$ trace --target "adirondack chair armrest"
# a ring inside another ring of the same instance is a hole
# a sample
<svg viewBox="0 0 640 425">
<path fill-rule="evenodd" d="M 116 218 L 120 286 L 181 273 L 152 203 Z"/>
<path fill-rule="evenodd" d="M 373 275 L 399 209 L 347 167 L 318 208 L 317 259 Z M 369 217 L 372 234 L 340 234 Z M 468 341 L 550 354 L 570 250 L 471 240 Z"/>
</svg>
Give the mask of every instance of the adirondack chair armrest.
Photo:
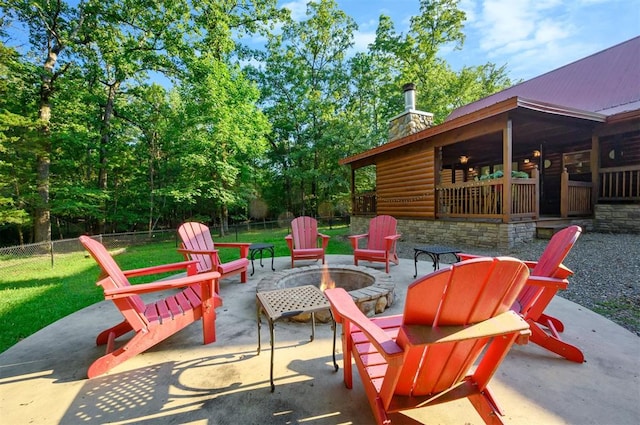
<svg viewBox="0 0 640 425">
<path fill-rule="evenodd" d="M 241 258 L 245 258 L 248 256 L 251 243 L 239 243 L 223 242 L 225 243 L 216 242 L 215 245 L 216 247 L 225 248 L 231 248 L 240 249 L 240 254 Z"/>
<path fill-rule="evenodd" d="M 483 257 L 480 255 L 471 254 L 465 253 L 459 253 L 457 254 L 460 259 L 460 261 L 464 261 L 468 260 Z"/>
<path fill-rule="evenodd" d="M 392 248 L 394 243 L 399 239 L 400 239 L 402 235 L 400 234 L 396 234 L 394 235 L 386 236 L 384 237 L 386 245 L 387 251 L 388 251 Z"/>
<path fill-rule="evenodd" d="M 527 285 L 533 285 L 540 286 L 548 288 L 552 288 L 556 290 L 566 290 L 569 283 L 567 279 L 563 279 L 552 277 L 534 276 L 530 276 L 527 280 Z"/>
<path fill-rule="evenodd" d="M 574 273 L 571 269 L 567 268 L 564 264 L 560 264 L 554 274 L 553 277 L 561 279 L 564 279 L 569 277 L 573 275 Z M 539 261 L 524 261 L 525 265 L 530 269 L 532 270 L 537 266 L 538 262 Z"/>
<path fill-rule="evenodd" d="M 197 270 L 197 261 L 192 260 L 181 262 L 148 267 L 144 268 L 134 269 L 128 270 L 123 272 L 126 277 L 134 277 L 155 274 L 163 273 L 171 271 L 182 270 L 187 270 L 187 274 L 190 275 L 196 274 Z"/>
<path fill-rule="evenodd" d="M 290 251 L 293 251 L 293 237 L 290 233 L 289 235 L 285 236 L 285 240 Z"/>
<path fill-rule="evenodd" d="M 330 237 L 329 235 L 318 233 L 318 237 L 322 239 L 322 248 L 325 249 L 327 248 Z"/>
<path fill-rule="evenodd" d="M 448 343 L 483 338 L 519 333 L 520 342 L 530 334 L 529 325 L 521 316 L 511 310 L 478 323 L 466 326 L 443 326 L 435 327 L 423 325 L 403 325 L 401 329 L 405 336 L 408 343 L 414 346 Z"/>
<path fill-rule="evenodd" d="M 369 237 L 368 233 L 366 234 L 362 234 L 352 235 L 348 236 L 352 244 L 353 250 L 358 249 L 359 240 L 368 238 Z"/>
<path fill-rule="evenodd" d="M 105 299 L 112 299 L 125 298 L 130 296 L 162 291 L 172 289 L 178 289 L 198 284 L 210 282 L 209 284 L 214 285 L 215 281 L 221 277 L 220 273 L 216 272 L 208 272 L 201 274 L 172 279 L 163 280 L 150 283 L 132 285 L 123 287 L 108 289 L 104 290 Z"/>
<path fill-rule="evenodd" d="M 394 340 L 389 337 L 385 331 L 374 323 L 360 311 L 349 294 L 342 288 L 335 288 L 325 290 L 325 295 L 329 301 L 336 321 L 340 323 L 345 320 L 355 325 L 367 336 L 369 340 L 378 350 L 382 355 L 389 358 L 403 354 L 403 350 Z"/>
</svg>

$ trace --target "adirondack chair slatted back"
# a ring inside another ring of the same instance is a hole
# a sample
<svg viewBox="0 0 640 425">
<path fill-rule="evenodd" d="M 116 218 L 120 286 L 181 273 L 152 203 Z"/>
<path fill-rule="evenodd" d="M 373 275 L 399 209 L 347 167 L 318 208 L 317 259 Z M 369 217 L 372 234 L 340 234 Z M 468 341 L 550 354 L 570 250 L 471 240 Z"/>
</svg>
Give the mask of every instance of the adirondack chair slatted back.
<svg viewBox="0 0 640 425">
<path fill-rule="evenodd" d="M 580 235 L 583 230 L 578 226 L 572 225 L 554 234 L 534 268 L 531 272 L 531 276 L 555 277 L 558 270 Z M 518 297 L 518 302 L 520 306 L 520 312 L 525 315 L 527 310 L 534 304 L 543 290 L 542 287 L 535 285 L 526 285 Z"/>
<path fill-rule="evenodd" d="M 397 234 L 396 233 L 397 221 L 394 217 L 387 215 L 379 215 L 370 220 L 367 243 L 367 249 L 376 250 L 386 250 L 386 242 L 385 237 Z M 390 252 L 395 253 L 395 240 L 394 245 Z"/>
<path fill-rule="evenodd" d="M 178 229 L 178 233 L 182 241 L 181 247 L 190 250 L 199 251 L 214 250 L 215 246 L 209 228 L 205 225 L 198 222 L 184 222 Z M 191 254 L 185 255 L 185 259 L 190 259 L 198 261 L 197 268 L 199 273 L 212 270 L 215 270 L 211 255 L 206 254 Z M 219 258 L 216 252 L 213 260 L 220 264 Z"/>
<path fill-rule="evenodd" d="M 291 225 L 294 249 L 312 249 L 318 247 L 318 229 L 317 222 L 313 217 L 301 216 L 292 220 Z"/>
<path fill-rule="evenodd" d="M 121 269 L 103 245 L 89 237 L 81 235 L 80 240 L 82 244 L 88 251 L 99 266 L 102 272 L 97 284 L 103 287 L 103 289 L 109 289 L 120 288 L 130 286 L 130 283 Z M 145 304 L 139 295 L 132 295 L 128 297 L 113 301 L 123 313 L 134 310 L 135 314 L 126 317 L 136 323 L 142 319 L 143 323 L 139 323 L 140 328 L 145 325 L 144 313 L 146 308 Z"/>
<path fill-rule="evenodd" d="M 530 274 L 524 263 L 510 258 L 502 257 L 489 261 L 486 257 L 452 265 L 451 270 L 447 269 L 436 272 L 415 282 L 408 288 L 403 319 L 403 325 L 456 326 L 463 326 L 481 322 L 502 313 L 507 312 Z M 469 340 L 408 349 L 394 393 L 402 395 L 426 395 L 446 390 L 462 379 L 482 352 L 489 338 L 479 338 Z M 400 328 L 397 343 L 407 350 L 404 328 Z"/>
</svg>

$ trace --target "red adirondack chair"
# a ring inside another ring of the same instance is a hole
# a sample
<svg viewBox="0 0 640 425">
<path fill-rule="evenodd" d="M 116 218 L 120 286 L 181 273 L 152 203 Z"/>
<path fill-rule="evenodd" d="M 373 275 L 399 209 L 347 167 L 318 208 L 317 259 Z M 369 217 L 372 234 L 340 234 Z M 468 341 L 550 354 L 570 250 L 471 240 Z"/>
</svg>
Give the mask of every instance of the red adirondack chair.
<svg viewBox="0 0 640 425">
<path fill-rule="evenodd" d="M 291 266 L 293 269 L 295 260 L 322 260 L 323 265 L 325 262 L 325 253 L 330 238 L 329 236 L 318 232 L 317 222 L 313 217 L 301 216 L 291 220 L 291 225 L 292 233 L 285 237 L 286 242 L 291 254 Z"/>
<path fill-rule="evenodd" d="M 354 252 L 354 263 L 357 267 L 359 260 L 375 262 L 385 262 L 385 272 L 389 274 L 389 262 L 399 264 L 399 259 L 396 252 L 396 242 L 402 236 L 396 232 L 397 221 L 394 217 L 387 215 L 380 215 L 370 220 L 368 233 L 364 234 L 349 236 Z M 366 240 L 366 246 L 361 248 L 359 240 Z"/>
<path fill-rule="evenodd" d="M 222 299 L 213 291 L 220 275 L 216 272 L 205 273 L 196 275 L 195 261 L 177 263 L 125 271 L 120 268 L 102 244 L 86 236 L 81 236 L 80 241 L 102 269 L 97 284 L 103 287 L 105 299 L 111 299 L 124 318 L 122 322 L 100 333 L 96 339 L 97 345 L 106 345 L 106 354 L 93 362 L 87 373 L 89 378 L 104 374 L 116 366 L 155 345 L 197 320 L 202 319 L 204 344 L 215 342 L 215 308 L 222 306 Z M 165 279 L 151 283 L 131 285 L 127 278 L 187 269 L 188 276 L 174 279 Z M 156 302 L 145 304 L 140 294 L 172 290 L 167 297 Z M 132 331 L 135 335 L 120 347 L 115 349 L 115 339 Z M 175 294 L 176 289 L 183 289 Z"/>
<path fill-rule="evenodd" d="M 572 225 L 554 234 L 538 261 L 524 261 L 531 270 L 531 276 L 557 278 L 562 280 L 552 279 L 547 281 L 540 279 L 528 283 L 520 293 L 512 307 L 513 310 L 521 314 L 524 319 L 530 324 L 532 333 L 530 341 L 571 361 L 580 363 L 584 362 L 584 356 L 580 349 L 562 340 L 559 333 L 564 331 L 564 324 L 557 318 L 544 314 L 546 308 L 558 291 L 567 289 L 568 283 L 566 279 L 574 273 L 566 267 L 562 263 L 582 232 L 580 226 Z M 459 254 L 461 260 L 477 257 L 469 254 Z"/>
<path fill-rule="evenodd" d="M 197 260 L 197 269 L 199 273 L 211 271 L 216 271 L 220 273 L 222 279 L 239 273 L 241 283 L 247 283 L 247 271 L 249 263 L 248 256 L 250 243 L 218 243 L 214 244 L 209 228 L 204 224 L 196 222 L 185 222 L 178 229 L 178 233 L 181 239 L 181 247 L 177 250 L 182 253 L 186 260 Z M 239 249 L 240 258 L 225 263 L 221 263 L 217 248 L 224 248 Z M 215 286 L 216 293 L 219 293 L 219 287 Z"/>
<path fill-rule="evenodd" d="M 485 257 L 455 264 L 418 279 L 408 287 L 403 315 L 368 319 L 357 307 L 348 293 L 343 288 L 329 289 L 324 292 L 329 300 L 335 320 L 342 325 L 342 342 L 344 361 L 344 381 L 347 388 L 352 388 L 352 370 L 350 357 L 353 357 L 377 423 L 391 423 L 390 414 L 410 409 L 428 406 L 467 397 L 486 423 L 501 423 L 502 412 L 487 385 L 513 343 L 526 343 L 529 333 L 529 326 L 518 314 L 508 310 L 530 275 L 526 265 L 517 259 L 505 257 L 493 258 Z M 474 362 L 483 354 L 472 374 Z"/>
</svg>

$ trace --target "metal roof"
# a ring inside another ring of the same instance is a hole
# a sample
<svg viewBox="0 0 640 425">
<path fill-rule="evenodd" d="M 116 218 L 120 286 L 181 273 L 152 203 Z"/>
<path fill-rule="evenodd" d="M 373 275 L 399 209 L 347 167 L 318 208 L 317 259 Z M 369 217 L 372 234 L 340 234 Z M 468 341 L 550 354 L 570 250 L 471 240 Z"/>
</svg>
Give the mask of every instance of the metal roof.
<svg viewBox="0 0 640 425">
<path fill-rule="evenodd" d="M 552 71 L 456 109 L 447 117 L 446 122 L 472 113 L 510 98 L 518 97 L 584 111 L 598 113 L 607 116 L 640 109 L 640 36 L 639 36 Z"/>
</svg>

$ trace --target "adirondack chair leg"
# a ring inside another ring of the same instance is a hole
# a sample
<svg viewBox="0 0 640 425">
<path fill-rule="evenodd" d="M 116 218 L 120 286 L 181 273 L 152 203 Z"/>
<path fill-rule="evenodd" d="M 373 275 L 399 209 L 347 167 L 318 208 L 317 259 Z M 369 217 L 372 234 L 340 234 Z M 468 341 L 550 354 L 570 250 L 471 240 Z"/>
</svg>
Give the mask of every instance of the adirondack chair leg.
<svg viewBox="0 0 640 425">
<path fill-rule="evenodd" d="M 375 415 L 378 424 L 383 425 L 387 425 L 392 423 L 388 416 L 384 408 L 383 403 L 380 397 L 376 397 L 374 402 L 370 404 L 372 404 L 372 409 Z"/>
<path fill-rule="evenodd" d="M 203 339 L 205 345 L 216 341 L 216 330 L 215 326 L 216 314 L 215 309 L 222 305 L 222 300 L 215 292 L 208 297 L 203 299 L 202 312 Z M 208 294 L 204 291 L 204 287 L 209 285 L 203 285 L 203 292 L 203 296 Z"/>
<path fill-rule="evenodd" d="M 560 333 L 564 331 L 564 326 L 562 322 L 558 319 L 554 317 L 545 314 L 541 314 L 541 316 L 535 321 L 538 323 L 550 328 L 552 327 L 556 331 L 554 334 Z"/>
<path fill-rule="evenodd" d="M 550 335 L 539 327 L 538 324 L 528 319 L 532 333 L 530 341 L 573 362 L 580 363 L 584 363 L 584 356 L 580 349 L 561 340 L 555 337 Z"/>
<path fill-rule="evenodd" d="M 103 374 L 120 364 L 153 346 L 160 340 L 164 339 L 170 335 L 165 334 L 161 335 L 158 340 L 158 335 L 150 335 L 150 333 L 138 333 L 123 346 L 114 351 L 102 356 L 92 363 L 87 372 L 88 378 L 92 378 Z M 150 332 L 156 334 L 157 332 Z"/>
<path fill-rule="evenodd" d="M 470 395 L 467 397 L 477 412 L 482 418 L 485 424 L 496 425 L 500 425 L 504 424 L 502 417 L 503 413 L 499 407 L 495 402 L 495 399 L 487 387 L 483 392 Z"/>
<path fill-rule="evenodd" d="M 133 330 L 128 321 L 124 320 L 124 321 L 112 327 L 101 332 L 96 338 L 96 345 L 100 345 L 109 344 L 109 342 Z M 108 349 L 107 353 L 108 352 L 113 351 Z"/>
<path fill-rule="evenodd" d="M 242 283 L 246 283 L 247 281 L 247 272 L 246 270 L 242 272 L 241 273 L 241 280 L 240 278 L 241 282 Z"/>
</svg>

